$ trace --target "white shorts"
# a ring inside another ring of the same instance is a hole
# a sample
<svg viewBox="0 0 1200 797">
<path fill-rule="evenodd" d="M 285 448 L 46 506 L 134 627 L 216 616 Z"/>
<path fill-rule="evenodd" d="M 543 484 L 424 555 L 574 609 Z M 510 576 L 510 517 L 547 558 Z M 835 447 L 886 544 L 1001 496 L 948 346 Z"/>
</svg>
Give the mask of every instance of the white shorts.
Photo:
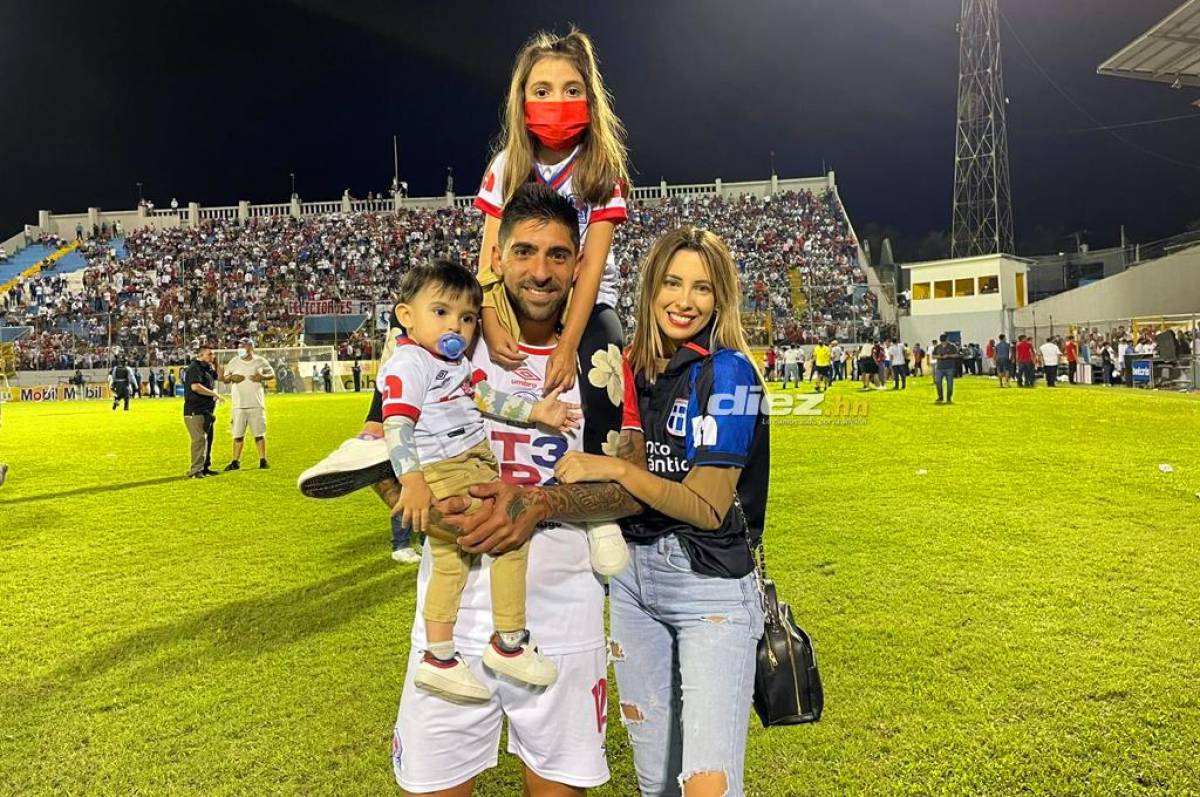
<svg viewBox="0 0 1200 797">
<path fill-rule="evenodd" d="M 265 412 L 264 408 L 256 408 L 242 409 L 234 408 L 232 416 L 232 437 L 236 439 L 243 438 L 248 426 L 253 437 L 264 437 L 266 429 Z"/>
<path fill-rule="evenodd" d="M 481 656 L 463 654 L 474 674 L 494 692 L 490 703 L 471 705 L 455 704 L 416 689 L 411 681 L 422 651 L 411 651 L 393 739 L 392 756 L 396 780 L 403 790 L 414 793 L 434 792 L 461 784 L 497 765 L 502 716 L 508 717 L 508 752 L 517 755 L 528 768 L 544 779 L 583 789 L 603 785 L 610 777 L 605 754 L 605 730 L 607 715 L 607 649 L 600 647 L 593 650 L 547 657 L 558 666 L 558 679 L 548 689 L 533 688 L 497 677 L 481 665 Z"/>
</svg>

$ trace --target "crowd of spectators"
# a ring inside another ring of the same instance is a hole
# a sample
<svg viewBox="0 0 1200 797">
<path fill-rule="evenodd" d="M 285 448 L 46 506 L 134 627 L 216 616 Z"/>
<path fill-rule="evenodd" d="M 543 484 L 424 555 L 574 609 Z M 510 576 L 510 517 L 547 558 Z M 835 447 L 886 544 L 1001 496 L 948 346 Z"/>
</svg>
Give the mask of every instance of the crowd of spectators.
<svg viewBox="0 0 1200 797">
<path fill-rule="evenodd" d="M 80 273 L 59 276 L 52 269 L 20 282 L 0 298 L 0 325 L 32 327 L 32 333 L 16 341 L 18 364 L 23 369 L 66 369 L 104 366 L 118 350 L 135 366 L 183 363 L 200 340 L 217 348 L 230 347 L 241 334 L 256 337 L 259 348 L 297 344 L 314 301 L 388 301 L 409 265 L 445 256 L 474 266 L 481 224 L 477 212 L 467 207 L 382 213 L 333 214 L 300 219 L 284 216 L 207 222 L 197 229 L 147 227 L 126 233 L 122 258 L 103 234 L 82 240 L 80 250 L 89 266 Z M 727 240 L 742 276 L 742 291 L 752 322 L 761 326 L 769 310 L 777 342 L 801 343 L 819 337 L 854 338 L 857 326 L 878 323 L 874 297 L 858 264 L 857 248 L 834 193 L 787 192 L 771 198 L 699 196 L 673 199 L 657 205 L 632 203 L 629 221 L 618 228 L 613 247 L 623 282 L 619 312 L 631 332 L 638 264 L 657 235 L 672 226 L 689 223 L 709 227 Z M 362 329 L 336 342 L 339 359 L 370 359 L 375 352 L 370 321 Z M 793 283 L 801 288 L 802 307 L 793 307 Z"/>
<path fill-rule="evenodd" d="M 741 275 L 745 311 L 762 315 L 771 312 L 775 342 L 808 343 L 826 337 L 856 338 L 861 328 L 878 323 L 875 295 L 867 289 L 867 277 L 858 264 L 858 244 L 851 235 L 839 201 L 831 191 L 817 195 L 804 190 L 762 198 L 747 196 L 731 199 L 718 196 L 680 196 L 656 205 L 636 204 L 631 208 L 629 221 L 617 228 L 613 246 L 622 280 L 620 315 L 628 331 L 632 327 L 636 298 L 637 265 L 661 232 L 684 223 L 704 226 L 721 236 L 730 248 Z M 798 283 L 801 307 L 793 303 L 793 282 Z"/>
</svg>

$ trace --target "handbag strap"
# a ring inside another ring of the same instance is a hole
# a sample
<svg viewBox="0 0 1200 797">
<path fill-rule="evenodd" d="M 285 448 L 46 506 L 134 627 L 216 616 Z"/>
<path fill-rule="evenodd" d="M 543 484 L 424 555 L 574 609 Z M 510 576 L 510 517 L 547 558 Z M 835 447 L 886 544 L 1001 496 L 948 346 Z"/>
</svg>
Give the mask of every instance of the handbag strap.
<svg viewBox="0 0 1200 797">
<path fill-rule="evenodd" d="M 753 563 L 756 576 L 755 581 L 760 600 L 761 607 L 765 616 L 769 611 L 768 600 L 764 585 L 767 580 L 767 570 L 765 554 L 765 547 L 761 537 L 757 545 L 753 543 L 750 534 L 750 528 L 738 494 L 735 488 L 734 497 L 734 507 L 738 513 L 743 526 L 746 539 Z"/>
</svg>

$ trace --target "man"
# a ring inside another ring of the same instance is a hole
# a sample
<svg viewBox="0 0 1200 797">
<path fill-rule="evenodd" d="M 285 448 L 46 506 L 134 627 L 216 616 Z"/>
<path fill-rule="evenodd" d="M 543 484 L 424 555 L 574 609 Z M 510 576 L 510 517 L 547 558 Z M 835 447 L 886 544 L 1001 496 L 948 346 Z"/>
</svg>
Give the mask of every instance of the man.
<svg viewBox="0 0 1200 797">
<path fill-rule="evenodd" d="M 923 376 L 923 365 L 925 357 L 925 351 L 919 342 L 914 345 L 912 351 L 913 367 L 912 376 Z"/>
<path fill-rule="evenodd" d="M 959 347 L 949 340 L 946 334 L 942 334 L 932 353 L 935 359 L 935 383 L 937 394 L 936 404 L 952 404 L 954 381 L 957 374 L 961 357 Z"/>
<path fill-rule="evenodd" d="M 817 376 L 816 392 L 822 392 L 828 389 L 833 380 L 832 361 L 832 350 L 823 340 L 819 340 L 813 351 L 813 369 Z"/>
<path fill-rule="evenodd" d="M 5 483 L 9 467 L 7 463 L 0 463 L 0 487 L 2 487 Z M 0 402 L 0 410 L 2 410 L 3 404 L 5 402 Z M 0 424 L 2 424 L 2 415 L 0 415 Z"/>
<path fill-rule="evenodd" d="M 525 792 L 536 797 L 579 794 L 608 780 L 603 748 L 607 702 L 607 668 L 603 621 L 603 587 L 591 571 L 582 521 L 611 520 L 640 511 L 640 505 L 616 484 L 546 485 L 553 478 L 555 462 L 570 449 L 595 452 L 620 425 L 620 415 L 604 387 L 593 390 L 589 378 L 593 351 L 621 351 L 620 331 L 597 324 L 585 330 L 578 360 L 583 366 L 575 387 L 561 398 L 583 403 L 585 422 L 580 434 L 567 438 L 519 425 L 488 421 L 488 434 L 505 480 L 474 488 L 471 493 L 485 502 L 482 510 L 469 516 L 447 515 L 444 520 L 465 529 L 458 543 L 468 553 L 500 553 L 530 541 L 527 607 L 530 627 L 537 627 L 540 651 L 558 665 L 559 679 L 545 690 L 527 690 L 496 679 L 478 664 L 491 632 L 489 562 L 481 562 L 468 576 L 456 625 L 456 645 L 476 674 L 494 690 L 491 702 L 469 706 L 454 705 L 413 688 L 412 675 L 424 645 L 421 603 L 417 606 L 408 672 L 397 718 L 393 760 L 398 782 L 409 793 L 470 795 L 476 776 L 495 765 L 502 720 L 507 715 L 510 747 L 525 763 Z M 554 349 L 568 290 L 579 261 L 578 216 L 572 205 L 546 186 L 530 183 L 517 191 L 504 209 L 497 243 L 490 255 L 517 318 L 525 361 L 511 372 L 492 363 L 481 340 L 472 361 L 498 389 L 541 396 L 546 365 Z M 363 474 L 372 473 L 365 454 L 383 449 L 382 464 L 387 465 L 386 445 L 361 439 L 326 459 Z M 301 476 L 300 487 L 323 478 L 337 482 L 324 462 Z M 391 477 L 375 486 L 390 507 L 395 503 L 399 486 Z M 417 594 L 423 596 L 432 563 L 427 553 L 419 570 Z M 463 498 L 440 502 L 438 512 L 462 511 L 467 503 Z M 609 416 L 611 423 L 596 424 L 597 418 Z"/>
<path fill-rule="evenodd" d="M 357 393 L 361 391 L 362 383 L 361 379 L 362 375 L 362 370 L 358 360 L 355 358 L 352 368 L 353 383 L 354 387 L 354 392 Z"/>
<path fill-rule="evenodd" d="M 799 346 L 792 346 L 790 345 L 785 347 L 783 356 L 784 366 L 784 375 L 782 388 L 786 389 L 789 381 L 794 383 L 794 386 L 799 387 L 800 381 L 800 367 L 803 360 L 803 356 Z"/>
<path fill-rule="evenodd" d="M 994 347 L 994 355 L 996 366 L 997 377 L 1001 388 L 1007 387 L 1010 377 L 1012 348 L 1005 335 L 1000 334 L 997 342 Z"/>
<path fill-rule="evenodd" d="M 211 451 L 215 418 L 215 407 L 222 399 L 215 389 L 217 374 L 213 364 L 213 353 L 211 347 L 201 345 L 194 360 L 186 369 L 183 376 L 184 392 L 184 403 L 183 412 L 185 424 L 191 439 L 191 463 L 187 477 L 197 479 L 220 474 L 211 469 Z"/>
<path fill-rule="evenodd" d="M 1063 350 L 1067 365 L 1067 372 L 1069 384 L 1076 384 L 1076 379 L 1079 356 L 1079 349 L 1073 335 L 1069 335 L 1064 345 Z"/>
<path fill-rule="evenodd" d="M 1058 367 L 1062 353 L 1053 338 L 1047 338 L 1045 343 L 1039 349 L 1047 386 L 1051 388 L 1056 386 Z"/>
<path fill-rule="evenodd" d="M 332 372 L 330 367 L 327 363 L 321 370 L 321 375 L 325 393 L 332 393 Z"/>
<path fill-rule="evenodd" d="M 248 337 L 239 339 L 239 351 L 225 366 L 222 382 L 231 385 L 233 452 L 231 462 L 225 467 L 225 471 L 239 470 L 246 429 L 249 428 L 254 438 L 259 457 L 259 469 L 265 469 L 269 467 L 266 457 L 265 434 L 265 383 L 274 377 L 274 371 L 266 359 L 254 352 L 254 340 Z"/>
<path fill-rule="evenodd" d="M 892 364 L 891 366 L 893 375 L 894 389 L 899 390 L 906 389 L 908 371 L 906 351 L 903 342 L 897 340 L 890 348 L 889 356 Z"/>
<path fill-rule="evenodd" d="M 832 341 L 831 352 L 831 357 L 833 372 L 832 381 L 840 381 L 846 379 L 845 370 L 845 351 L 836 339 Z"/>
<path fill-rule="evenodd" d="M 312 370 L 312 379 L 311 384 L 312 388 L 312 392 L 319 392 L 321 383 L 321 372 L 319 367 L 314 363 Z"/>
<path fill-rule="evenodd" d="M 108 379 L 113 398 L 112 411 L 116 410 L 119 403 L 124 401 L 124 411 L 128 411 L 131 392 L 131 384 L 133 380 L 133 370 L 126 365 L 124 358 L 118 358 L 117 362 L 110 370 Z"/>
<path fill-rule="evenodd" d="M 1024 335 L 1019 335 L 1016 351 L 1016 356 L 1018 372 L 1018 387 L 1034 388 L 1035 377 L 1034 348 L 1032 341 Z"/>
<path fill-rule="evenodd" d="M 886 378 L 886 356 L 885 347 L 877 340 L 872 340 L 871 355 L 874 370 L 873 377 L 874 386 L 876 390 L 886 390 L 884 382 Z"/>
</svg>

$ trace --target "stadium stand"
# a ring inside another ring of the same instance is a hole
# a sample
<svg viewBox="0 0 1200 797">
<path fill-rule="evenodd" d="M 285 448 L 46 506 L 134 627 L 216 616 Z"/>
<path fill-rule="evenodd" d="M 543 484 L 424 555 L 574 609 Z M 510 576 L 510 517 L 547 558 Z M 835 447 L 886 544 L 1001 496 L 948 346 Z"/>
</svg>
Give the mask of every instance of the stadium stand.
<svg viewBox="0 0 1200 797">
<path fill-rule="evenodd" d="M 21 280 L 0 294 L 0 325 L 26 329 L 14 339 L 18 366 L 25 370 L 99 367 L 117 350 L 139 365 L 180 364 L 198 340 L 225 347 L 242 333 L 257 336 L 260 347 L 331 342 L 312 340 L 313 331 L 336 325 L 338 356 L 347 359 L 373 356 L 371 329 L 364 314 L 348 329 L 344 317 L 330 324 L 308 324 L 309 338 L 305 340 L 306 319 L 348 302 L 388 301 L 409 265 L 438 256 L 475 264 L 481 217 L 461 198 L 449 206 L 404 208 L 396 212 L 335 212 L 299 217 L 280 206 L 278 214 L 240 219 L 226 214 L 190 226 L 132 228 L 121 241 L 84 241 L 78 251 L 87 269 L 69 274 L 55 268 Z M 868 337 L 880 322 L 874 293 L 869 290 L 854 235 L 835 191 L 786 190 L 766 196 L 687 193 L 633 201 L 629 222 L 618 228 L 614 249 L 624 284 L 619 312 L 629 332 L 636 295 L 637 266 L 656 235 L 672 226 L 689 223 L 707 226 L 727 239 L 741 272 L 748 326 L 766 329 L 777 342 L 808 342 L 818 337 Z"/>
</svg>

